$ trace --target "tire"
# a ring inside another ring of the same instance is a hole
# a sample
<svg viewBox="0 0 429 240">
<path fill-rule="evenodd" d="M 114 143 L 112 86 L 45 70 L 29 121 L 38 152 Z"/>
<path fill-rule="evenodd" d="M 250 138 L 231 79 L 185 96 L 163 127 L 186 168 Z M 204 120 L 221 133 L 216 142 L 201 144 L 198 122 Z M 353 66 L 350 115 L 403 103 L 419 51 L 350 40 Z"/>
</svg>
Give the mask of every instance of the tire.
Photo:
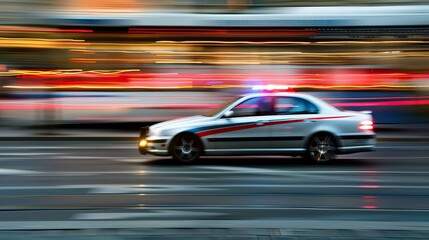
<svg viewBox="0 0 429 240">
<path fill-rule="evenodd" d="M 311 137 L 307 144 L 306 149 L 306 158 L 311 161 L 317 163 L 324 163 L 332 161 L 335 157 L 337 149 L 337 145 L 335 139 L 333 135 L 329 133 L 317 133 Z"/>
<path fill-rule="evenodd" d="M 193 163 L 198 160 L 201 154 L 203 149 L 203 145 L 198 137 L 192 134 L 188 133 L 184 133 L 179 135 L 174 138 L 170 146 L 170 150 L 173 160 L 182 163 L 186 164 Z"/>
</svg>

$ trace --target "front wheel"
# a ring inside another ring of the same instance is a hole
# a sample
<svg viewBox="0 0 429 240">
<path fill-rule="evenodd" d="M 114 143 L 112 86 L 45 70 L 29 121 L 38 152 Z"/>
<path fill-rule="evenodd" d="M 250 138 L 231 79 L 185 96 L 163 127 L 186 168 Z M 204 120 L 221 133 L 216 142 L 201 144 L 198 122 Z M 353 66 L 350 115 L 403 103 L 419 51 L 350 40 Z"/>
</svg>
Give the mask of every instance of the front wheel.
<svg viewBox="0 0 429 240">
<path fill-rule="evenodd" d="M 176 161 L 180 162 L 181 163 L 190 163 L 194 162 L 198 160 L 201 154 L 202 150 L 202 144 L 198 137 L 192 134 L 185 134 L 187 133 L 179 135 L 173 139 L 171 146 L 171 150 L 172 158 Z"/>
<path fill-rule="evenodd" d="M 317 163 L 324 162 L 328 162 L 335 158 L 335 154 L 337 149 L 337 146 L 334 138 L 331 134 L 327 133 L 320 133 L 311 137 L 307 145 L 307 158 L 312 161 Z"/>
</svg>

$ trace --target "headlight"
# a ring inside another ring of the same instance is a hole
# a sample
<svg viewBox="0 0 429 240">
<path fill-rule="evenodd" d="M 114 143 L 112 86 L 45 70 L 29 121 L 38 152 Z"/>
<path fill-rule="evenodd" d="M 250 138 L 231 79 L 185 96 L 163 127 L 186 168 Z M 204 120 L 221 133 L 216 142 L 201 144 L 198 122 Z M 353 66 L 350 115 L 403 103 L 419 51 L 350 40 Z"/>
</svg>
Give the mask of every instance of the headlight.
<svg viewBox="0 0 429 240">
<path fill-rule="evenodd" d="M 145 148 L 147 145 L 147 141 L 145 139 L 141 139 L 139 142 L 139 147 Z"/>
</svg>

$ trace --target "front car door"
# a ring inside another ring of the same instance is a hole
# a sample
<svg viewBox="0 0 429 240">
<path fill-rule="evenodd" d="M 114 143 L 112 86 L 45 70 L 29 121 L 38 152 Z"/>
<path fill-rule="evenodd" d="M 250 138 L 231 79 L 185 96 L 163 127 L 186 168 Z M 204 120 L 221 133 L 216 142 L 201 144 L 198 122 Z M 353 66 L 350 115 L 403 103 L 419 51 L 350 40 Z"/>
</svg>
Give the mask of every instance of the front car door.
<svg viewBox="0 0 429 240">
<path fill-rule="evenodd" d="M 207 149 L 206 153 L 211 155 L 222 154 L 253 154 L 266 151 L 266 149 L 271 148 L 270 138 L 272 133 L 272 127 L 268 123 L 273 114 L 273 98 L 270 96 L 262 96 L 260 97 L 253 97 L 245 100 L 235 106 L 231 109 L 232 113 L 230 116 L 217 119 L 215 124 L 216 128 L 208 132 L 208 135 L 204 136 L 207 141 L 214 143 L 215 149 Z"/>
</svg>

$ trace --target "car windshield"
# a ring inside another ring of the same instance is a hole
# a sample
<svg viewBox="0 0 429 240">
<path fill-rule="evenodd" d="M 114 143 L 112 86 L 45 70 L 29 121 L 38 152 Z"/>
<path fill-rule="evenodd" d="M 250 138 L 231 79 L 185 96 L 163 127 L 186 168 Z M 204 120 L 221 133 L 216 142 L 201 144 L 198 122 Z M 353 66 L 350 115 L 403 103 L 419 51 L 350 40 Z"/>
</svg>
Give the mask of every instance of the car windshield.
<svg viewBox="0 0 429 240">
<path fill-rule="evenodd" d="M 235 98 L 231 99 L 233 100 L 228 101 L 221 105 L 219 107 L 212 110 L 206 114 L 202 115 L 207 117 L 211 117 L 215 116 L 221 112 L 231 104 L 241 98 L 243 97 L 237 97 Z"/>
</svg>

